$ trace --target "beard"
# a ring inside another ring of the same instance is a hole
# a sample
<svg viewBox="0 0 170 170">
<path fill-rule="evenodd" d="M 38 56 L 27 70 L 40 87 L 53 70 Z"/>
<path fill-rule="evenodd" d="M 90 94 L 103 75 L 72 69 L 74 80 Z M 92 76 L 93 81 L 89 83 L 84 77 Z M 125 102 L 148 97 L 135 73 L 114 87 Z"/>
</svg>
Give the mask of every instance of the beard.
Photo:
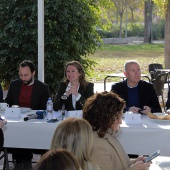
<svg viewBox="0 0 170 170">
<path fill-rule="evenodd" d="M 23 81 L 24 86 L 25 85 L 29 85 L 33 80 L 32 76 L 31 79 L 28 81 Z"/>
</svg>

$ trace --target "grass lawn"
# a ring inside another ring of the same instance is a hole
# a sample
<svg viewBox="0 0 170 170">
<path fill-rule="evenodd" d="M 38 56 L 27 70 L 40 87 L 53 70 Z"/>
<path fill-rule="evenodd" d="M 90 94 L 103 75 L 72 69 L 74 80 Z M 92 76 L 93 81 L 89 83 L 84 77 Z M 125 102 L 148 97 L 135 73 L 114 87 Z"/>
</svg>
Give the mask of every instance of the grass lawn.
<svg viewBox="0 0 170 170">
<path fill-rule="evenodd" d="M 140 64 L 141 68 L 141 72 L 145 74 L 149 74 L 148 71 L 148 65 L 151 63 L 159 63 L 164 65 L 164 44 L 132 44 L 130 45 L 104 45 L 97 49 L 95 53 L 93 55 L 89 55 L 88 58 L 96 62 L 97 63 L 92 71 L 91 69 L 90 72 L 91 76 L 88 76 L 88 80 L 95 83 L 98 82 L 103 82 L 105 75 L 106 74 L 123 72 L 124 63 L 128 60 L 137 60 Z"/>
</svg>

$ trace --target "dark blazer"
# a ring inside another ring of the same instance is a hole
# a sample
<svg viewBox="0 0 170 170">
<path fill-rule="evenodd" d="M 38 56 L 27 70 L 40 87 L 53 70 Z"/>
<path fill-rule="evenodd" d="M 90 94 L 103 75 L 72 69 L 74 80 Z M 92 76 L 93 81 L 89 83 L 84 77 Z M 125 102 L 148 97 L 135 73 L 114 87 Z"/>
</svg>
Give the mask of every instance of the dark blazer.
<svg viewBox="0 0 170 170">
<path fill-rule="evenodd" d="M 1 84 L 0 85 L 0 102 L 4 102 L 3 97 L 3 92 Z"/>
<path fill-rule="evenodd" d="M 82 110 L 82 108 L 86 99 L 94 94 L 94 84 L 89 82 L 85 89 L 82 88 L 84 87 L 80 85 L 78 91 L 81 95 L 80 99 L 76 102 L 76 110 Z M 60 83 L 57 94 L 56 95 L 55 101 L 53 105 L 54 110 L 56 111 L 61 109 L 62 107 L 61 100 L 60 102 L 61 96 L 65 93 L 67 86 L 68 85 L 64 82 L 60 82 Z M 73 106 L 72 105 L 72 95 L 69 95 L 68 99 L 67 97 L 66 106 L 66 110 L 75 110 Z"/>
<path fill-rule="evenodd" d="M 35 80 L 33 86 L 31 98 L 31 109 L 36 110 L 46 110 L 46 105 L 48 98 L 50 95 L 49 89 L 47 85 L 40 81 L 36 79 Z M 13 105 L 19 105 L 19 96 L 21 88 L 22 82 L 20 79 L 18 79 L 11 82 L 10 85 L 5 102 L 9 104 L 10 108 Z"/>
<path fill-rule="evenodd" d="M 139 100 L 140 108 L 143 108 L 143 106 L 149 106 L 151 108 L 151 112 L 162 112 L 155 90 L 152 84 L 144 81 L 140 80 L 138 84 L 139 94 Z M 117 83 L 116 82 L 113 86 L 112 84 L 111 91 L 112 91 L 116 93 L 126 101 L 126 105 L 128 106 L 128 91 L 127 80 L 124 80 L 124 81 Z"/>
<path fill-rule="evenodd" d="M 170 87 L 169 89 L 167 99 L 166 105 L 167 109 L 170 109 Z"/>
<path fill-rule="evenodd" d="M 2 129 L 0 127 L 0 152 L 1 152 L 3 147 L 4 141 L 4 135 Z"/>
</svg>

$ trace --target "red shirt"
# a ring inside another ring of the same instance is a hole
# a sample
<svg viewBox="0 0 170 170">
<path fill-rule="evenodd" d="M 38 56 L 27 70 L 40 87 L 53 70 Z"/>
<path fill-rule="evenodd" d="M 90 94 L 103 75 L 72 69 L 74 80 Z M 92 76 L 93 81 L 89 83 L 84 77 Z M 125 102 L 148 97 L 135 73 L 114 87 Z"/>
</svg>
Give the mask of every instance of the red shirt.
<svg viewBox="0 0 170 170">
<path fill-rule="evenodd" d="M 26 107 L 30 108 L 31 106 L 31 98 L 33 85 L 28 86 L 23 84 L 22 84 L 20 93 L 19 98 L 19 107 Z"/>
</svg>

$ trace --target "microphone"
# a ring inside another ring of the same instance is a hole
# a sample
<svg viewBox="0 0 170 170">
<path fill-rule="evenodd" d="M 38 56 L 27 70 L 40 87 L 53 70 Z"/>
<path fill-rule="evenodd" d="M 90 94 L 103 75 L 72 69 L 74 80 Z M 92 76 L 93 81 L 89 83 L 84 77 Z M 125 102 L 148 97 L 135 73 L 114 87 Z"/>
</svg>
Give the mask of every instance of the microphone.
<svg viewBox="0 0 170 170">
<path fill-rule="evenodd" d="M 61 96 L 61 101 L 60 99 L 62 106 L 62 116 L 65 116 L 65 108 L 67 100 L 67 96 L 66 95 L 62 95 L 64 96 Z"/>
<path fill-rule="evenodd" d="M 61 101 L 62 106 L 64 104 L 66 104 L 67 96 L 66 95 L 62 95 L 61 98 L 60 103 Z"/>
<path fill-rule="evenodd" d="M 35 119 L 39 116 L 36 114 L 28 114 L 27 117 L 24 117 L 24 121 L 31 120 L 31 119 Z"/>
</svg>

